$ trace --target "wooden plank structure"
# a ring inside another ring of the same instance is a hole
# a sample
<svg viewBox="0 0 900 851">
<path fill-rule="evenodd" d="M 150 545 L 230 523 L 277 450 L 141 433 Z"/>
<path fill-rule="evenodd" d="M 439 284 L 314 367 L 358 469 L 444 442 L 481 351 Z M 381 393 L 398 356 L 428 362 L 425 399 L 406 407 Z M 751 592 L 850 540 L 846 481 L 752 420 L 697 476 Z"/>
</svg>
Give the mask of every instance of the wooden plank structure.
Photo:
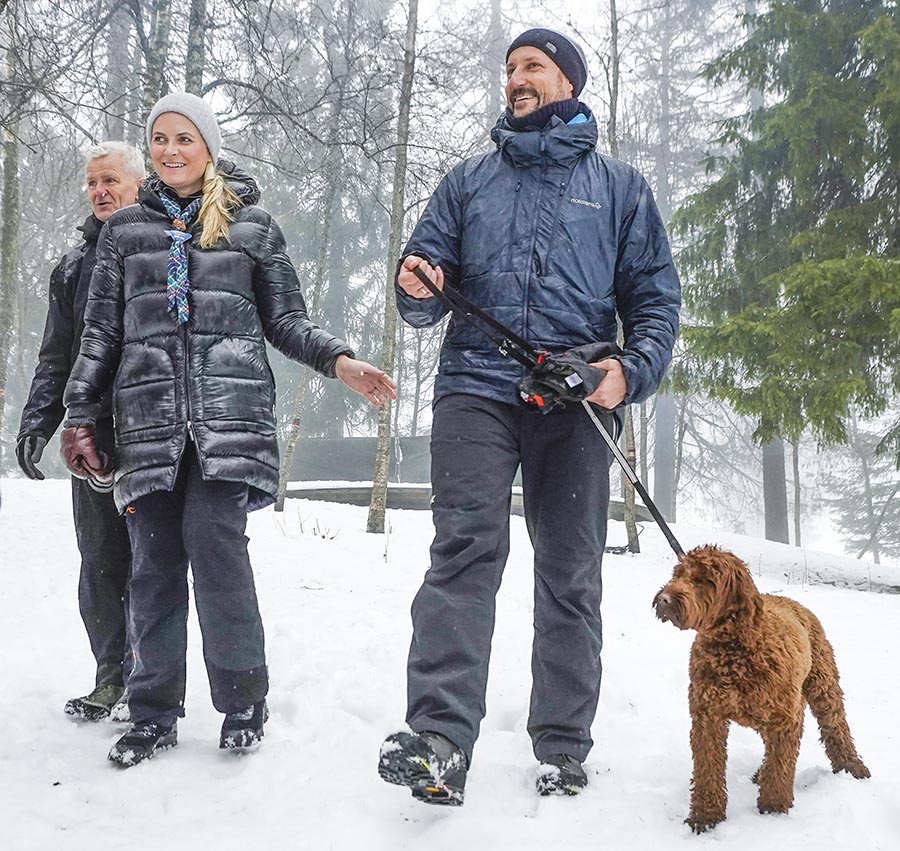
<svg viewBox="0 0 900 851">
<path fill-rule="evenodd" d="M 371 494 L 371 483 L 367 482 L 297 482 L 289 485 L 285 495 L 289 498 L 326 501 L 362 506 L 369 505 Z M 426 510 L 430 508 L 431 492 L 430 484 L 388 483 L 387 507 L 391 509 Z M 620 499 L 610 499 L 608 518 L 620 521 L 624 520 L 624 502 Z M 521 487 L 514 487 L 512 492 L 511 515 L 523 516 L 522 496 Z M 643 505 L 635 504 L 635 516 L 638 521 L 652 521 L 652 517 Z"/>
</svg>

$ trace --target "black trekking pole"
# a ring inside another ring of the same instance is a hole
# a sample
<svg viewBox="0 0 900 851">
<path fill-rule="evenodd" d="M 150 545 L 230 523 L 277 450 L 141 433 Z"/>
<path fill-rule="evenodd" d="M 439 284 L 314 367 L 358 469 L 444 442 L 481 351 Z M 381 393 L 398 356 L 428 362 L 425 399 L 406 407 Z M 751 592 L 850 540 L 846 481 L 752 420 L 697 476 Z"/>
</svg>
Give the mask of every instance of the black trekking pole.
<svg viewBox="0 0 900 851">
<path fill-rule="evenodd" d="M 684 551 L 632 467 L 613 438 L 596 415 L 589 402 L 583 398 L 581 404 L 611 451 L 614 457 L 652 515 L 675 553 L 680 557 L 684 555 Z"/>
<path fill-rule="evenodd" d="M 443 291 L 435 286 L 419 266 L 411 270 L 429 292 L 447 307 L 482 333 L 498 346 L 498 350 L 505 356 L 511 357 L 530 370 L 543 362 L 549 353 L 537 350 L 526 341 L 468 300 L 457 290 L 445 283 Z M 627 477 L 639 495 L 676 555 L 682 557 L 685 553 L 664 518 L 616 442 L 596 415 L 587 399 L 581 399 L 581 404 Z"/>
</svg>

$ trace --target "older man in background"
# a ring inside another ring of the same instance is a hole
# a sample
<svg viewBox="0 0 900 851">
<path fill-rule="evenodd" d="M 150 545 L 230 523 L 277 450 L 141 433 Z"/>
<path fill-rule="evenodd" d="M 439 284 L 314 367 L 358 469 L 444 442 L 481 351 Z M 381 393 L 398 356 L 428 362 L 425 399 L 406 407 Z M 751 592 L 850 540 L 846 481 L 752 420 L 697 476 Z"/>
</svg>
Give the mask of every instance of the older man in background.
<svg viewBox="0 0 900 851">
<path fill-rule="evenodd" d="M 143 156 L 135 147 L 119 142 L 105 142 L 91 147 L 86 153 L 85 174 L 87 198 L 93 211 L 79 228 L 83 240 L 68 251 L 51 273 L 48 312 L 37 367 L 21 420 L 16 449 L 18 464 L 28 478 L 41 481 L 45 478 L 38 466 L 46 445 L 64 418 L 63 391 L 80 347 L 89 286 L 95 263 L 96 244 L 104 223 L 117 209 L 134 203 L 145 172 Z M 130 665 L 126 621 L 127 586 L 131 554 L 125 522 L 115 507 L 110 486 L 72 477 L 73 516 L 81 563 L 78 593 L 79 607 L 96 663 L 95 687 L 89 694 L 66 701 L 65 713 L 82 720 L 98 721 L 113 715 L 115 720 L 127 720 L 127 704 L 123 700 L 126 678 Z M 114 445 L 111 406 L 108 398 L 97 426 L 97 446 L 112 456 Z"/>
</svg>

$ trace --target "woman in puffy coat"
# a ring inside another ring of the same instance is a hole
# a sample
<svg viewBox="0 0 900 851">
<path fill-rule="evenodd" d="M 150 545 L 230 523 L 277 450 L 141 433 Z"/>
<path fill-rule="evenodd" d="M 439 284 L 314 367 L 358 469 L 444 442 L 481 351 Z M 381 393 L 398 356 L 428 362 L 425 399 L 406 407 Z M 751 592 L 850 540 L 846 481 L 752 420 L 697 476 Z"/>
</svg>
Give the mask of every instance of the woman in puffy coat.
<svg viewBox="0 0 900 851">
<path fill-rule="evenodd" d="M 147 135 L 154 172 L 142 185 L 138 203 L 115 212 L 100 236 L 80 352 L 66 389 L 67 420 L 60 444 L 64 460 L 75 476 L 115 481 L 115 499 L 126 518 L 134 557 L 129 595 L 135 665 L 127 686 L 132 727 L 112 748 L 108 759 L 126 768 L 177 742 L 176 720 L 184 714 L 188 563 L 193 571 L 194 591 L 213 703 L 224 715 L 220 748 L 254 746 L 263 736 L 268 685 L 263 632 L 245 534 L 247 511 L 274 502 L 279 469 L 274 412 L 275 388 L 266 353 L 266 339 L 286 355 L 346 384 L 378 406 L 394 396 L 395 384 L 382 370 L 355 358 L 348 345 L 311 322 L 279 225 L 255 203 L 260 195 L 254 181 L 218 157 L 222 141 L 214 112 L 199 96 L 173 92 L 155 104 L 147 121 Z M 116 449 L 115 465 L 95 448 L 94 429 L 101 397 L 112 382 Z"/>
</svg>

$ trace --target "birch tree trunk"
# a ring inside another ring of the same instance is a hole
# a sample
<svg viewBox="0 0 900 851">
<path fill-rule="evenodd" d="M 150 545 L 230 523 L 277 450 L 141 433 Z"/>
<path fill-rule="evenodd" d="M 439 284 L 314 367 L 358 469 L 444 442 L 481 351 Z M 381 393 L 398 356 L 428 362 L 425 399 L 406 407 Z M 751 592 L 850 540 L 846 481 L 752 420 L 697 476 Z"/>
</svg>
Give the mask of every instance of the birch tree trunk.
<svg viewBox="0 0 900 851">
<path fill-rule="evenodd" d="M 185 72 L 185 88 L 187 92 L 198 95 L 202 94 L 203 76 L 205 61 L 205 46 L 206 12 L 207 4 L 206 0 L 191 0 L 191 5 L 189 18 Z"/>
<path fill-rule="evenodd" d="M 389 373 L 393 372 L 395 357 L 397 314 L 394 292 L 395 265 L 401 250 L 405 208 L 405 186 L 407 166 L 410 110 L 415 68 L 415 46 L 417 27 L 418 0 L 410 0 L 406 33 L 397 132 L 397 141 L 386 277 L 382 368 Z M 385 403 L 378 412 L 378 436 L 372 492 L 366 531 L 374 533 L 384 533 L 391 434 L 391 403 Z"/>
<path fill-rule="evenodd" d="M 149 54 L 145 56 L 145 65 L 146 71 L 144 89 L 144 118 L 148 115 L 156 101 L 167 92 L 164 71 L 168 57 L 171 23 L 171 0 L 156 0 L 153 12 Z"/>
<path fill-rule="evenodd" d="M 659 138 L 656 160 L 656 198 L 663 222 L 668 223 L 671 212 L 671 183 L 670 179 L 671 155 L 671 106 L 672 42 L 675 36 L 670 5 L 666 3 L 661 11 L 664 16 L 660 49 L 659 82 L 660 109 L 658 122 Z M 657 393 L 654 421 L 654 463 L 653 500 L 666 520 L 675 522 L 675 474 L 676 458 L 675 435 L 675 400 L 669 391 Z"/>
<path fill-rule="evenodd" d="M 2 217 L 0 221 L 0 435 L 12 434 L 12 430 L 5 427 L 5 418 L 7 387 L 9 375 L 8 367 L 15 319 L 15 294 L 17 287 L 18 242 L 20 207 L 19 180 L 18 122 L 14 120 L 3 129 L 2 150 L 3 170 L 2 183 Z M 8 38 L 6 48 L 6 79 L 13 83 L 17 76 L 17 48 L 16 37 L 18 4 L 13 2 L 8 13 Z M 3 439 L 0 445 L 6 445 L 8 441 Z"/>
<path fill-rule="evenodd" d="M 489 130 L 494 126 L 505 105 L 505 99 L 502 82 L 501 72 L 507 40 L 502 23 L 501 0 L 490 0 L 490 17 L 488 25 L 488 33 L 484 66 L 486 97 L 485 127 Z"/>
<path fill-rule="evenodd" d="M 614 158 L 619 156 L 617 121 L 620 65 L 617 0 L 609 0 L 610 34 L 611 42 L 610 47 L 608 88 L 610 100 L 609 115 L 607 125 L 607 136 L 610 153 Z M 629 552 L 640 553 L 640 548 L 634 512 L 635 498 L 635 489 L 627 477 L 623 475 L 624 519 L 627 535 Z M 630 405 L 625 408 L 624 427 L 625 449 L 624 454 L 634 469 L 636 458 L 634 421 Z"/>
<path fill-rule="evenodd" d="M 108 0 L 108 4 L 118 6 L 110 19 L 107 46 L 107 78 L 104 96 L 106 112 L 104 119 L 104 136 L 106 140 L 124 141 L 126 136 L 126 121 L 128 110 L 128 95 L 131 79 L 131 56 L 129 50 L 129 39 L 132 23 L 132 19 L 127 9 L 117 0 Z"/>
</svg>

